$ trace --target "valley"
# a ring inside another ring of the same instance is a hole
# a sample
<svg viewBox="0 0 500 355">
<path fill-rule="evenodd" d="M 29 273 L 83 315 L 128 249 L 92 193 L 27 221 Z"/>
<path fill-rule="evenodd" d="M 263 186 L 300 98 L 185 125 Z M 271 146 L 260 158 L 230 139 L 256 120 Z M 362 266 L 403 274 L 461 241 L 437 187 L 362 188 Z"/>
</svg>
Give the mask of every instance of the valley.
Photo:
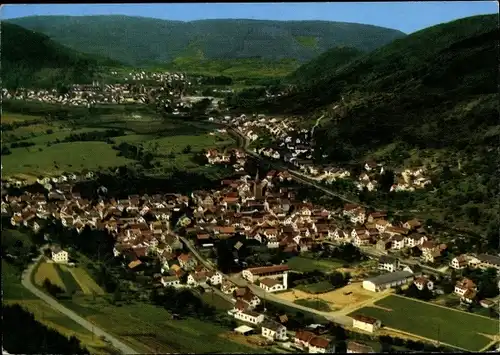
<svg viewBox="0 0 500 355">
<path fill-rule="evenodd" d="M 271 353 L 420 352 L 487 351 L 497 348 L 500 256 L 498 206 L 498 116 L 496 72 L 495 15 L 473 16 L 435 25 L 409 34 L 383 27 L 326 21 L 203 20 L 186 22 L 137 17 L 97 16 L 35 16 L 2 20 L 3 58 L 9 73 L 2 75 L 2 289 L 11 330 L 4 335 L 6 351 L 30 353 L 37 347 L 43 353 Z M 26 319 L 28 329 L 38 329 L 32 345 L 23 344 L 24 329 L 18 319 Z"/>
</svg>

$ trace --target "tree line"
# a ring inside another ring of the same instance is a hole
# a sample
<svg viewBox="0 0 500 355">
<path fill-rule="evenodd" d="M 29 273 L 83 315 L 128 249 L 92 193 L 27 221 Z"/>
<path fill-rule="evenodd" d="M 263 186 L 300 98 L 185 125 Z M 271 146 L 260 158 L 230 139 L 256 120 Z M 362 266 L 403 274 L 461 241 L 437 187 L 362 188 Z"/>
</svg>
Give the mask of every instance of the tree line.
<svg viewBox="0 0 500 355">
<path fill-rule="evenodd" d="M 11 354 L 89 354 L 88 350 L 84 348 L 80 342 L 76 337 L 72 336 L 68 338 L 53 329 L 47 327 L 36 320 L 33 314 L 25 310 L 18 304 L 12 305 L 2 305 L 2 319 L 3 323 L 2 332 L 3 343 L 2 347 Z"/>
</svg>

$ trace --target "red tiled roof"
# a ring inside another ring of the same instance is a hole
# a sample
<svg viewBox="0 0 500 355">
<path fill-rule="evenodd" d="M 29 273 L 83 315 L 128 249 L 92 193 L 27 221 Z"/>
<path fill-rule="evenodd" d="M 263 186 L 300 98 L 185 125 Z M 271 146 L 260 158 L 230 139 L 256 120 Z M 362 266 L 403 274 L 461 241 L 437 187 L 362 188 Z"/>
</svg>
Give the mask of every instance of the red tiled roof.
<svg viewBox="0 0 500 355">
<path fill-rule="evenodd" d="M 246 269 L 249 271 L 254 275 L 258 275 L 261 274 L 279 272 L 288 271 L 289 269 L 288 265 L 272 265 L 274 266 L 260 267 Z"/>
</svg>

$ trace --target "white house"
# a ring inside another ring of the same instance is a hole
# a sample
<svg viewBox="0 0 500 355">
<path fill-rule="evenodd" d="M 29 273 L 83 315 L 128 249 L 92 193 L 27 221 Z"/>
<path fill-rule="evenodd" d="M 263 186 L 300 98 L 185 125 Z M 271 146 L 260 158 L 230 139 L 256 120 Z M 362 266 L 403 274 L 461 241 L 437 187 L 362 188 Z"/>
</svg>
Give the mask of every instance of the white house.
<svg viewBox="0 0 500 355">
<path fill-rule="evenodd" d="M 464 254 L 453 258 L 450 263 L 450 267 L 454 269 L 463 269 L 467 267 L 468 265 L 468 260 L 466 255 Z"/>
<path fill-rule="evenodd" d="M 68 263 L 68 252 L 67 252 L 63 250 L 58 246 L 55 246 L 51 248 L 51 257 L 54 262 L 59 263 Z"/>
<path fill-rule="evenodd" d="M 174 275 L 172 276 L 163 276 L 160 281 L 164 287 L 169 287 L 167 286 L 175 287 L 179 285 L 180 285 L 180 281 L 178 277 Z"/>
<path fill-rule="evenodd" d="M 286 285 L 275 279 L 268 278 L 264 278 L 264 279 L 259 280 L 259 286 L 267 292 L 276 292 L 284 290 L 287 290 Z"/>
<path fill-rule="evenodd" d="M 379 259 L 379 264 L 378 269 L 383 270 L 385 270 L 391 272 L 395 272 L 397 269 L 399 264 L 397 259 L 387 256 L 381 256 Z"/>
<path fill-rule="evenodd" d="M 234 318 L 235 318 L 242 321 L 254 324 L 259 324 L 263 322 L 264 320 L 264 315 L 253 311 L 247 310 L 243 310 L 245 311 L 239 311 L 234 313 Z"/>
<path fill-rule="evenodd" d="M 433 282 L 426 277 L 422 276 L 423 277 L 419 277 L 416 279 L 414 281 L 415 286 L 421 291 L 425 288 L 432 290 L 434 286 Z"/>
<path fill-rule="evenodd" d="M 372 333 L 379 329 L 381 326 L 381 321 L 374 318 L 362 315 L 354 315 L 352 316 L 353 320 L 353 327 L 356 328 L 363 330 L 367 332 Z"/>
<path fill-rule="evenodd" d="M 297 346 L 301 348 L 308 348 L 310 340 L 316 336 L 315 334 L 309 331 L 298 331 L 295 333 L 294 344 Z"/>
<path fill-rule="evenodd" d="M 261 334 L 266 338 L 272 340 L 287 340 L 287 331 L 286 327 L 274 321 L 268 320 L 262 323 Z"/>
<path fill-rule="evenodd" d="M 309 353 L 313 354 L 318 353 L 335 353 L 335 346 L 333 342 L 325 338 L 318 336 L 313 338 L 309 341 Z"/>
</svg>

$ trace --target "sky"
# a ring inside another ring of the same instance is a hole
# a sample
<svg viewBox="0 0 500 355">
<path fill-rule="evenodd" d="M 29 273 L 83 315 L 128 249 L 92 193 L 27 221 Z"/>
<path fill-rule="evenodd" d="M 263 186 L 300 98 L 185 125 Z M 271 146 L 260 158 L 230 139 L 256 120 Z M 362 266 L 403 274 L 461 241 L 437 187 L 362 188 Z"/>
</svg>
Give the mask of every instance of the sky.
<svg viewBox="0 0 500 355">
<path fill-rule="evenodd" d="M 106 15 L 113 14 L 148 17 L 172 20 L 189 21 L 203 19 L 226 19 L 230 18 L 276 20 L 319 20 L 362 23 L 397 29 L 406 33 L 411 33 L 430 26 L 460 18 L 481 14 L 498 13 L 498 3 L 494 1 L 478 1 L 418 2 L 400 2 L 342 3 L 338 2 L 304 3 L 222 3 L 132 4 L 47 4 L 3 5 L 1 9 L 1 19 L 38 15 Z"/>
</svg>

